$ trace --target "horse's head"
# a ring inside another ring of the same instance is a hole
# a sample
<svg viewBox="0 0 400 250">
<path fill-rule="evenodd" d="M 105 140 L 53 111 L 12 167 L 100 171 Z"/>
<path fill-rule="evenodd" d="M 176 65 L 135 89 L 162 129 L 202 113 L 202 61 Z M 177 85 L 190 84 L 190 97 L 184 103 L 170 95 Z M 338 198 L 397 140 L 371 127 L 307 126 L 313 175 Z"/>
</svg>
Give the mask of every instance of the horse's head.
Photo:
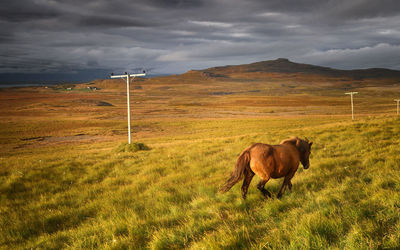
<svg viewBox="0 0 400 250">
<path fill-rule="evenodd" d="M 297 138 L 296 142 L 296 146 L 300 154 L 300 161 L 305 169 L 308 169 L 309 167 L 309 157 L 311 153 L 311 147 L 313 143 L 314 142 L 309 142 L 307 138 L 304 140 Z"/>
<path fill-rule="evenodd" d="M 308 139 L 306 139 L 304 140 L 297 137 L 292 137 L 290 138 L 285 140 L 280 143 L 282 144 L 289 143 L 296 147 L 299 153 L 300 161 L 305 169 L 308 169 L 309 167 L 309 158 L 311 151 L 311 147 L 313 143 L 308 141 Z"/>
</svg>

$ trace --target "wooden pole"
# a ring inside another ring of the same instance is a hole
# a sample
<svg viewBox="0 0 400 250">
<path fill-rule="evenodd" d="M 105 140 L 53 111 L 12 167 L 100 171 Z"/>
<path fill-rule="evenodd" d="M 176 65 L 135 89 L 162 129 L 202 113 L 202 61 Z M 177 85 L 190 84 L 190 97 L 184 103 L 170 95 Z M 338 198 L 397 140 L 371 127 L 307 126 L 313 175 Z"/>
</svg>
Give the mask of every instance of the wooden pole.
<svg viewBox="0 0 400 250">
<path fill-rule="evenodd" d="M 130 80 L 129 74 L 126 74 L 127 84 L 127 109 L 128 125 L 128 143 L 131 144 L 131 127 L 130 120 L 131 122 L 130 113 L 130 90 L 129 86 Z"/>
<path fill-rule="evenodd" d="M 353 96 L 354 94 L 358 94 L 358 92 L 347 92 L 349 93 L 344 93 L 351 96 L 351 104 L 352 116 L 352 120 L 354 120 L 354 111 Z"/>
<path fill-rule="evenodd" d="M 394 99 L 396 100 L 393 100 L 397 102 L 397 115 L 399 115 L 399 105 L 400 99 Z"/>
<path fill-rule="evenodd" d="M 131 143 L 131 126 L 130 121 L 131 123 L 130 112 L 130 86 L 129 88 L 130 81 L 130 77 L 134 78 L 137 76 L 146 76 L 146 74 L 145 73 L 137 74 L 129 74 L 126 72 L 125 71 L 125 75 L 111 75 L 111 78 L 126 78 L 127 88 L 127 102 L 128 126 L 128 141 L 130 145 Z"/>
</svg>

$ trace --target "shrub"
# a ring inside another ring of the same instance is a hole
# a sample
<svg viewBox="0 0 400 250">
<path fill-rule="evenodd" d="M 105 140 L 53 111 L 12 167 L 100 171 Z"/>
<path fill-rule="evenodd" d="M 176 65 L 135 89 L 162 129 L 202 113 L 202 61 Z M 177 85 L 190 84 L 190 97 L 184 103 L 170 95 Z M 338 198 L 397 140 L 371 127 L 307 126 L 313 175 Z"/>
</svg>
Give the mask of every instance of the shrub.
<svg viewBox="0 0 400 250">
<path fill-rule="evenodd" d="M 118 146 L 116 150 L 116 152 L 134 152 L 146 150 L 150 150 L 150 148 L 146 145 L 144 143 L 140 143 L 139 142 L 135 143 L 127 144 L 129 143 L 123 143 Z"/>
</svg>

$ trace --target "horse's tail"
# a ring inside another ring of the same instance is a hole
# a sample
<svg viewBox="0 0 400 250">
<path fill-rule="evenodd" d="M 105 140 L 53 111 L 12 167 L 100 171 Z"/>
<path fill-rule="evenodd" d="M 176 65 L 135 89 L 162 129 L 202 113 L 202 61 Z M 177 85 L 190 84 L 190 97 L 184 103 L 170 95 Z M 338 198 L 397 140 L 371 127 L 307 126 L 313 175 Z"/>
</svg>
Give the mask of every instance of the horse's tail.
<svg viewBox="0 0 400 250">
<path fill-rule="evenodd" d="M 245 174 L 246 170 L 249 171 L 250 169 L 250 152 L 249 147 L 248 149 L 244 150 L 239 157 L 236 163 L 234 171 L 232 172 L 230 177 L 226 182 L 220 189 L 220 192 L 224 193 L 230 190 L 236 183 L 242 179 Z"/>
</svg>

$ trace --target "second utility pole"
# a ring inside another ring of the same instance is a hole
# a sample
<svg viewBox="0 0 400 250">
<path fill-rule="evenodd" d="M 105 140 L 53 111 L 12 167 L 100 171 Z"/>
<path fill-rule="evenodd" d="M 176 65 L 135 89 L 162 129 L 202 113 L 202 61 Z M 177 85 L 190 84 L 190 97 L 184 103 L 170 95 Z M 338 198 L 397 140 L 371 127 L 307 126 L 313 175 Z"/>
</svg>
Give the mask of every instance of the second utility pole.
<svg viewBox="0 0 400 250">
<path fill-rule="evenodd" d="M 353 96 L 354 94 L 358 94 L 358 92 L 349 92 L 344 94 L 351 95 L 351 104 L 352 116 L 352 120 L 354 120 L 354 109 L 353 100 Z"/>
</svg>

